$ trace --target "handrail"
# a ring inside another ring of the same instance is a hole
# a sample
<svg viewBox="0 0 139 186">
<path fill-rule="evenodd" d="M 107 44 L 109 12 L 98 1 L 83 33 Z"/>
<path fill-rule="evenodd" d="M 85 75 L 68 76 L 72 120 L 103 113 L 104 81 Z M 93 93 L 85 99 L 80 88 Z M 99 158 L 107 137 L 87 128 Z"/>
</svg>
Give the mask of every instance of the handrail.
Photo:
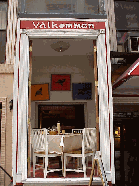
<svg viewBox="0 0 139 186">
<path fill-rule="evenodd" d="M 107 178 L 104 168 L 103 163 L 101 158 L 101 154 L 100 156 L 99 152 L 100 151 L 96 152 L 92 167 L 92 169 L 90 177 L 89 186 L 93 185 L 92 184 L 93 178 L 94 169 L 95 167 L 95 163 L 97 163 L 99 171 L 99 172 L 103 186 L 108 186 Z"/>
</svg>

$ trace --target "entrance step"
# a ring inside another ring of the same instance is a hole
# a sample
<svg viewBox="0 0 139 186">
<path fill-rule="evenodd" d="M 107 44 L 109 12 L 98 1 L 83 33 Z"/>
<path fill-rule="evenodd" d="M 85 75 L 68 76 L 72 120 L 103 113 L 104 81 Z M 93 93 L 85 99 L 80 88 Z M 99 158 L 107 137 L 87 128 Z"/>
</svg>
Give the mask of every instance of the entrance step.
<svg viewBox="0 0 139 186">
<path fill-rule="evenodd" d="M 90 178 L 49 178 L 43 179 L 45 178 L 39 178 L 41 179 L 37 178 L 35 181 L 35 178 L 29 178 L 25 181 L 24 182 L 24 186 L 65 186 L 63 185 L 68 186 L 72 186 L 79 185 L 88 186 Z M 92 185 L 95 186 L 95 185 L 99 186 L 98 185 L 102 186 L 101 178 L 97 177 L 93 177 Z"/>
</svg>

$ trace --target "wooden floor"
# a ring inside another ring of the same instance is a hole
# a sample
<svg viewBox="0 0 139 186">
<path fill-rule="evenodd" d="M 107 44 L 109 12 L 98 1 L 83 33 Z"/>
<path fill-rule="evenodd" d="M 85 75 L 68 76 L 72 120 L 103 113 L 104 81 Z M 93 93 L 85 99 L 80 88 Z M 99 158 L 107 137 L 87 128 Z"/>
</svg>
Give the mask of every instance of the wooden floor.
<svg viewBox="0 0 139 186">
<path fill-rule="evenodd" d="M 75 177 L 80 178 L 80 177 L 83 178 L 84 176 L 84 174 L 82 173 L 77 173 L 73 171 L 74 172 L 69 171 L 69 173 L 67 170 L 66 174 L 66 178 L 77 178 Z M 47 178 L 61 178 L 63 177 L 61 174 L 60 176 L 58 172 L 51 172 L 53 173 L 48 173 Z M 41 169 L 36 171 L 35 172 L 35 178 L 44 178 L 43 170 Z M 53 168 L 59 168 L 59 163 L 57 162 L 53 162 L 55 163 L 51 163 L 49 167 L 50 169 Z M 90 177 L 91 171 L 91 169 L 87 169 L 87 177 Z M 68 168 L 73 168 L 75 167 L 73 163 L 69 163 L 68 166 Z M 33 179 L 33 164 L 31 167 L 31 176 Z M 88 166 L 91 167 L 91 162 L 89 162 Z"/>
</svg>

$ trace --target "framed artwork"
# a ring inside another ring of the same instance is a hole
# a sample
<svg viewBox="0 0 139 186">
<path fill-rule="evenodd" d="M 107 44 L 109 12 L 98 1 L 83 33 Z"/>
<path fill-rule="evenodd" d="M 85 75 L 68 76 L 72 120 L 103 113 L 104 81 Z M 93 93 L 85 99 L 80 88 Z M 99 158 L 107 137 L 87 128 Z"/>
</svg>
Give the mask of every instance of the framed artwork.
<svg viewBox="0 0 139 186">
<path fill-rule="evenodd" d="M 92 83 L 74 83 L 72 84 L 73 96 L 73 100 L 91 100 L 92 98 Z"/>
<path fill-rule="evenodd" d="M 70 91 L 71 89 L 71 75 L 69 74 L 59 74 L 61 75 L 57 74 L 52 74 L 51 77 L 51 91 Z"/>
<path fill-rule="evenodd" d="M 31 85 L 31 99 L 32 101 L 39 100 L 49 100 L 49 84 L 38 84 L 36 85 Z"/>
</svg>

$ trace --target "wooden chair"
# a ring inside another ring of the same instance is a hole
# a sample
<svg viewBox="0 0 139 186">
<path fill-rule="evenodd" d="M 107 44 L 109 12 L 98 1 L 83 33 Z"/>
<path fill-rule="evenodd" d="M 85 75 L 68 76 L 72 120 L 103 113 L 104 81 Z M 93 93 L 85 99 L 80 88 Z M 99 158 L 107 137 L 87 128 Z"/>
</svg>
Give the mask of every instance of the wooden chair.
<svg viewBox="0 0 139 186">
<path fill-rule="evenodd" d="M 63 161 L 62 154 L 53 153 L 49 153 L 48 150 L 49 146 L 47 136 L 48 138 L 48 133 L 47 129 L 43 128 L 45 129 L 32 129 L 32 139 L 31 139 L 33 150 L 33 177 L 35 177 L 35 171 L 39 169 L 43 169 L 44 173 L 44 178 L 46 178 L 48 172 L 60 171 L 63 169 L 50 169 L 48 170 L 48 158 L 50 157 L 54 157 L 61 156 L 61 158 Z M 42 157 L 43 159 L 43 164 L 41 165 L 36 163 L 36 158 L 38 157 Z M 37 164 L 40 167 L 36 168 Z"/>
<path fill-rule="evenodd" d="M 83 133 L 83 129 L 72 129 L 72 133 L 75 134 L 82 134 Z M 77 164 L 79 168 L 81 164 L 80 158 L 79 160 L 78 160 L 77 158 Z M 74 164 L 76 162 L 74 157 L 73 161 L 74 159 Z"/>
<path fill-rule="evenodd" d="M 96 128 L 84 128 L 83 131 L 82 148 L 83 149 L 78 149 L 71 151 L 73 152 L 64 153 L 64 177 L 66 177 L 66 171 L 84 172 L 82 173 L 84 173 L 84 177 L 86 177 L 86 163 L 85 158 L 89 156 L 92 156 L 92 163 L 93 161 L 96 149 Z M 67 157 L 74 157 L 81 158 L 82 160 L 82 168 L 74 169 L 67 169 L 66 167 L 67 161 Z"/>
</svg>

